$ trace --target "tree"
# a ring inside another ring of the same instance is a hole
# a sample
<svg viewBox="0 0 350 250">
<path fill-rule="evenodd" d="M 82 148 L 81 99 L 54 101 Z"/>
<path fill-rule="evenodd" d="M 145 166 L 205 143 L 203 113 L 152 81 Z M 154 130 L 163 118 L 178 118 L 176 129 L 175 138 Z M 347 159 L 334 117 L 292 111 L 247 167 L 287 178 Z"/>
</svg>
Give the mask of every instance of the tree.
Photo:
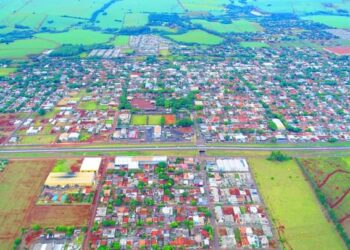
<svg viewBox="0 0 350 250">
<path fill-rule="evenodd" d="M 270 155 L 267 159 L 267 160 L 272 161 L 277 161 L 281 162 L 290 160 L 292 158 L 290 157 L 289 156 L 285 154 L 280 151 L 272 151 Z"/>
<path fill-rule="evenodd" d="M 191 127 L 193 125 L 193 121 L 189 118 L 183 118 L 185 119 L 181 119 L 176 122 L 177 126 L 182 127 Z"/>
<path fill-rule="evenodd" d="M 268 128 L 273 131 L 276 131 L 278 128 L 276 124 L 271 120 L 269 120 L 268 123 Z"/>
<path fill-rule="evenodd" d="M 44 116 L 46 113 L 47 112 L 43 109 L 39 109 L 37 113 L 38 113 L 39 116 Z"/>
<path fill-rule="evenodd" d="M 164 126 L 166 121 L 164 116 L 162 116 L 160 120 L 160 125 L 163 126 Z"/>
<path fill-rule="evenodd" d="M 32 230 L 35 231 L 39 231 L 41 229 L 40 225 L 36 224 L 32 225 Z"/>
</svg>

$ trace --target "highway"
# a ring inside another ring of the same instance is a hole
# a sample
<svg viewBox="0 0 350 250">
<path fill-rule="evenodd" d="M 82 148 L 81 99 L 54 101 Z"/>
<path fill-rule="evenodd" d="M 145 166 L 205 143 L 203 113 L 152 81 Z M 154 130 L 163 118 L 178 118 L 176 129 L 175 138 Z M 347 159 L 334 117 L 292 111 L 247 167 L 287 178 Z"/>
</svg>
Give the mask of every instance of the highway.
<svg viewBox="0 0 350 250">
<path fill-rule="evenodd" d="M 168 146 L 147 146 L 143 147 L 135 146 L 128 146 L 124 147 L 62 147 L 34 148 L 22 148 L 0 149 L 0 154 L 29 153 L 60 153 L 83 152 L 107 152 L 130 151 L 169 151 L 204 150 L 221 150 L 244 151 L 270 151 L 274 150 L 291 151 L 339 151 L 350 150 L 350 147 L 343 146 L 331 147 L 267 147 L 255 147 L 233 146 Z"/>
</svg>

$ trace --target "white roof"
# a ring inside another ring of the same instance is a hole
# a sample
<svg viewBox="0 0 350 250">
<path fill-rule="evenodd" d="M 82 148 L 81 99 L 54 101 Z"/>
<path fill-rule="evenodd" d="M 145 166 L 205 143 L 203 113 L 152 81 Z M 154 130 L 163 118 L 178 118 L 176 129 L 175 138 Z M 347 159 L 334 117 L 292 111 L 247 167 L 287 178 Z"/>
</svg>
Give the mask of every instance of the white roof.
<svg viewBox="0 0 350 250">
<path fill-rule="evenodd" d="M 101 164 L 102 159 L 99 157 L 90 157 L 88 158 L 84 158 L 83 162 L 81 166 L 80 171 L 93 171 L 98 172 L 99 169 Z"/>
<path fill-rule="evenodd" d="M 236 158 L 232 159 L 218 159 L 216 162 L 217 166 L 213 168 L 215 169 L 213 170 L 224 172 L 247 172 L 249 171 L 249 168 L 247 163 L 245 159 L 241 158 Z"/>
</svg>

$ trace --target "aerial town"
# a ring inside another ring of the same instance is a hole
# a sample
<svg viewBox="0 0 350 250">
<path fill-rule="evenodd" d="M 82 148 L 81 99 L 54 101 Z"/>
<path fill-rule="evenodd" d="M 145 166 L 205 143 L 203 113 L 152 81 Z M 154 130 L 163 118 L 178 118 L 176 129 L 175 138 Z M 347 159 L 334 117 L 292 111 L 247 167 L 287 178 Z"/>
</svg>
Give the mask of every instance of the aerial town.
<svg viewBox="0 0 350 250">
<path fill-rule="evenodd" d="M 261 249 L 310 250 L 350 250 L 350 0 L 292 0 L 286 1 L 264 0 L 51 0 L 0 0 L 0 250 L 226 250 Z"/>
</svg>

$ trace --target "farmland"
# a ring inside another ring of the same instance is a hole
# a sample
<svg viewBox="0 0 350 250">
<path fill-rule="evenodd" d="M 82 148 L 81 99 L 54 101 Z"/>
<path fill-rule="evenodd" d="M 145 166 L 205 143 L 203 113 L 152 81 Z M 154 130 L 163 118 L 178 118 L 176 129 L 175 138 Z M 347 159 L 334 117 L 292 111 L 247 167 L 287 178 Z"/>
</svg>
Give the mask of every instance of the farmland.
<svg viewBox="0 0 350 250">
<path fill-rule="evenodd" d="M 0 176 L 0 226 L 0 245 L 5 248 L 1 249 L 10 249 L 14 240 L 18 235 L 22 227 L 25 227 L 28 222 L 26 216 L 33 205 L 43 183 L 54 162 L 55 161 L 49 161 L 17 160 L 15 161 L 10 161 L 10 163 L 5 170 Z M 21 194 L 21 198 L 17 199 L 19 194 Z"/>
<path fill-rule="evenodd" d="M 104 34 L 97 32 L 86 30 L 69 30 L 71 31 L 60 33 L 42 33 L 37 35 L 38 38 L 45 39 L 54 43 L 59 44 L 77 44 L 88 45 L 101 43 L 105 43 L 113 36 L 105 34 Z"/>
<path fill-rule="evenodd" d="M 315 158 L 311 159 L 305 159 L 301 161 L 305 169 L 309 175 L 313 180 L 324 195 L 329 206 L 334 211 L 338 221 L 340 223 L 343 225 L 348 235 L 350 235 L 349 221 L 350 219 L 349 215 L 350 213 L 350 197 L 349 193 L 350 187 L 350 158 Z"/>
<path fill-rule="evenodd" d="M 122 27 L 137 27 L 146 25 L 148 22 L 148 16 L 147 14 L 139 13 L 129 13 L 125 15 L 124 22 L 124 26 Z"/>
<path fill-rule="evenodd" d="M 223 12 L 224 8 L 224 5 L 229 4 L 229 1 L 227 0 L 203 0 L 205 1 L 199 0 L 181 0 L 181 3 L 187 11 L 194 12 L 200 12 L 198 11 L 205 12 L 210 12 L 212 13 Z"/>
<path fill-rule="evenodd" d="M 199 24 L 204 27 L 204 28 L 209 30 L 214 31 L 221 33 L 236 33 L 255 32 L 262 31 L 262 27 L 259 24 L 242 19 L 232 21 L 232 23 L 226 24 L 218 22 L 211 22 L 204 20 L 194 19 L 196 20 L 192 20 L 192 23 Z"/>
<path fill-rule="evenodd" d="M 45 40 L 38 38 L 35 38 L 31 39 L 26 39 L 18 40 L 14 42 L 7 44 L 1 44 L 0 42 L 0 59 L 5 58 L 21 58 L 25 57 L 29 55 L 40 53 L 48 49 L 52 49 L 58 46 L 58 44 L 54 42 Z"/>
<path fill-rule="evenodd" d="M 215 35 L 210 34 L 204 31 L 200 30 L 196 29 L 198 30 L 192 30 L 187 32 L 183 34 L 175 35 L 170 35 L 166 36 L 178 42 L 190 44 L 197 44 L 210 45 L 214 45 L 219 44 L 223 42 L 222 38 Z"/>
<path fill-rule="evenodd" d="M 251 158 L 249 162 L 252 168 L 258 186 L 267 205 L 274 224 L 278 231 L 283 242 L 286 247 L 296 249 L 345 249 L 341 239 L 337 234 L 333 225 L 327 221 L 316 198 L 307 182 L 306 182 L 302 173 L 294 161 L 290 161 L 282 163 L 276 163 L 261 159 L 255 159 Z"/>
<path fill-rule="evenodd" d="M 335 28 L 350 28 L 350 17 L 344 16 L 323 15 L 322 15 L 313 15 L 309 16 L 306 16 L 302 18 L 305 20 L 309 20 L 327 25 L 327 26 Z"/>
</svg>

